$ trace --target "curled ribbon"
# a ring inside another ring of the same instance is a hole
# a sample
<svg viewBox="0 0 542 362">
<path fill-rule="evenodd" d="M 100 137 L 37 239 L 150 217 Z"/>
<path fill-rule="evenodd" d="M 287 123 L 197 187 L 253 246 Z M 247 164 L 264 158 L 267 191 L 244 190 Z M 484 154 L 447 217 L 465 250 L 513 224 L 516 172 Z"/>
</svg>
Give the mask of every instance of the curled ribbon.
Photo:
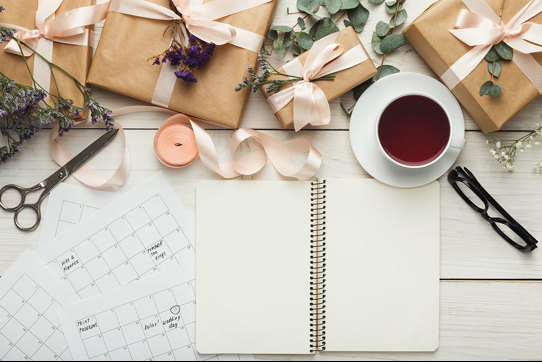
<svg viewBox="0 0 542 362">
<path fill-rule="evenodd" d="M 294 127 L 297 132 L 307 125 L 320 126 L 329 124 L 331 120 L 330 105 L 324 92 L 313 80 L 356 66 L 368 60 L 368 56 L 359 44 L 345 53 L 344 46 L 334 42 L 340 33 L 335 33 L 325 37 L 314 43 L 303 65 L 297 58 L 283 66 L 285 73 L 290 75 L 304 77 L 301 81 L 294 82 L 292 86 L 277 93 L 267 98 L 270 105 L 276 114 L 293 100 L 294 104 Z"/>
<path fill-rule="evenodd" d="M 462 9 L 459 14 L 454 29 L 449 31 L 457 38 L 468 45 L 474 47 L 447 70 L 441 77 L 442 81 L 452 90 L 477 67 L 494 45 L 503 41 L 517 51 L 512 59 L 542 95 L 542 67 L 530 54 L 542 51 L 542 25 L 527 21 L 542 12 L 542 0 L 530 0 L 525 7 L 518 12 L 507 24 L 502 24 L 500 18 L 484 0 L 461 0 L 469 10 Z"/>
<path fill-rule="evenodd" d="M 17 25 L 0 23 L 0 26 L 17 30 L 15 35 L 19 40 L 43 55 L 46 59 L 51 60 L 53 55 L 53 43 L 56 42 L 73 45 L 90 46 L 91 33 L 87 26 L 97 23 L 104 19 L 109 8 L 110 2 L 97 5 L 83 7 L 69 11 L 58 16 L 54 15 L 64 0 L 39 0 L 36 15 L 36 29 L 31 30 Z M 50 86 L 51 71 L 47 63 L 39 57 L 35 57 L 33 73 L 35 79 L 44 89 L 49 90 Z M 18 43 L 12 39 L 4 49 L 9 53 L 28 57 L 34 52 L 24 46 L 20 47 Z"/>
<path fill-rule="evenodd" d="M 174 4 L 182 17 L 170 9 L 145 0 L 111 0 L 110 11 L 132 16 L 163 21 L 183 21 L 192 34 L 205 41 L 219 45 L 228 43 L 258 53 L 265 39 L 261 35 L 217 21 L 217 20 L 270 2 L 274 0 L 215 0 L 203 3 L 203 0 L 173 0 Z M 168 64 L 163 64 L 153 95 L 152 103 L 161 107 L 168 108 L 177 79 L 173 74 L 176 69 Z"/>
<path fill-rule="evenodd" d="M 322 157 L 319 151 L 306 139 L 299 138 L 281 142 L 271 136 L 251 129 L 241 128 L 232 135 L 229 148 L 231 158 L 231 162 L 221 162 L 215 145 L 209 133 L 193 119 L 166 109 L 150 106 L 129 106 L 112 111 L 114 116 L 139 112 L 152 112 L 157 111 L 171 115 L 158 132 L 154 142 L 156 155 L 165 165 L 172 167 L 181 167 L 192 163 L 196 158 L 198 154 L 203 164 L 212 171 L 227 179 L 253 175 L 261 171 L 269 161 L 282 176 L 302 180 L 313 178 L 321 167 Z M 130 160 L 124 132 L 120 123 L 115 122 L 115 127 L 120 128 L 120 134 L 124 142 L 124 149 L 121 164 L 110 179 L 105 179 L 86 164 L 72 175 L 82 183 L 92 188 L 103 189 L 120 186 L 124 184 L 129 174 Z M 64 148 L 58 141 L 58 125 L 51 132 L 50 154 L 57 164 L 64 166 L 74 155 Z M 240 157 L 236 157 L 236 153 L 242 145 L 250 141 L 254 141 L 262 148 Z M 180 131 L 184 134 L 179 138 L 171 134 L 179 131 L 165 132 L 167 127 L 182 126 L 187 129 Z M 301 167 L 296 167 L 292 159 L 307 153 L 307 159 Z M 173 147 L 185 147 L 185 150 L 171 152 L 166 149 Z M 181 143 L 172 145 L 162 144 L 168 142 Z M 160 138 L 160 134 L 167 136 Z M 190 129 L 191 133 L 185 130 Z"/>
<path fill-rule="evenodd" d="M 220 162 L 216 148 L 209 134 L 197 123 L 184 114 L 173 115 L 160 130 L 177 125 L 190 125 L 193 131 L 196 145 L 186 145 L 189 149 L 196 148 L 202 162 L 205 166 L 226 179 L 254 175 L 263 169 L 269 161 L 282 176 L 299 179 L 308 179 L 315 176 L 321 165 L 321 154 L 307 139 L 293 139 L 281 143 L 273 137 L 248 128 L 241 128 L 232 135 L 229 148 L 232 161 L 228 163 Z M 254 141 L 262 148 L 247 155 L 236 158 L 235 156 L 239 148 L 248 141 Z M 307 159 L 302 167 L 296 168 L 291 159 L 304 154 L 308 154 Z M 154 145 L 160 148 L 160 139 Z M 169 142 L 165 138 L 162 142 Z"/>
</svg>

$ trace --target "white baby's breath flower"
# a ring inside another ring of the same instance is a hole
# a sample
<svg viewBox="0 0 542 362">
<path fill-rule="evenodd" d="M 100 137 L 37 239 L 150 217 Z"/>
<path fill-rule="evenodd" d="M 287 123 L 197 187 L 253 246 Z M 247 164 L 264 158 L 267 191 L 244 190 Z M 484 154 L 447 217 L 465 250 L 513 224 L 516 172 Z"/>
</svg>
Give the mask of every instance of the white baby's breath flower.
<svg viewBox="0 0 542 362">
<path fill-rule="evenodd" d="M 502 141 L 498 141 L 496 144 L 496 148 L 499 149 L 502 147 Z"/>
</svg>

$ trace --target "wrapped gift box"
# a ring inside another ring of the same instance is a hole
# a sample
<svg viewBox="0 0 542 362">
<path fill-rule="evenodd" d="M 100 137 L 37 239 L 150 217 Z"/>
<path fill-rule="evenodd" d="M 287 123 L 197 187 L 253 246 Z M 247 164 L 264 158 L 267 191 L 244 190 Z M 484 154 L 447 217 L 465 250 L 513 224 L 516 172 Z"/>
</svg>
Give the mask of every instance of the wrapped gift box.
<svg viewBox="0 0 542 362">
<path fill-rule="evenodd" d="M 64 69 L 78 79 L 82 84 L 86 84 L 87 74 L 90 66 L 93 49 L 89 46 L 72 45 L 55 42 L 53 46 L 53 55 L 52 62 Z M 36 29 L 35 16 L 39 0 L 2 0 L 1 4 L 6 10 L 0 13 L 0 23 L 14 24 L 29 29 Z M 22 56 L 5 52 L 4 48 L 8 42 L 1 44 L 0 57 L 0 71 L 18 83 L 31 86 L 32 80 Z M 54 74 L 62 97 L 73 100 L 76 106 L 84 108 L 85 104 L 84 99 L 77 86 L 72 79 L 56 68 Z M 72 0 L 63 2 L 55 14 L 59 15 L 74 9 L 95 4 L 95 0 Z M 33 68 L 35 55 L 25 58 L 31 71 Z M 58 95 L 52 78 L 50 92 L 53 94 Z M 88 118 L 88 112 L 84 112 L 80 118 Z"/>
<path fill-rule="evenodd" d="M 502 69 L 501 76 L 497 80 L 503 87 L 502 95 L 498 98 L 480 95 L 480 88 L 491 76 L 488 70 L 488 64 L 484 59 L 472 72 L 451 91 L 485 133 L 496 131 L 500 129 L 520 111 L 541 94 L 538 90 L 513 61 L 501 61 Z M 455 26 L 460 10 L 467 8 L 461 0 L 440 0 L 434 4 L 405 29 L 404 34 L 413 47 L 439 77 L 443 75 L 449 68 L 472 48 L 454 36 L 450 31 Z M 504 2 L 503 21 L 507 24 L 530 0 L 508 0 Z M 500 11 L 501 0 L 482 0 L 487 2 L 497 15 Z M 534 53 L 533 58 L 542 66 L 542 53 Z M 542 13 L 528 21 L 542 24 Z"/>
<path fill-rule="evenodd" d="M 322 89 L 329 103 L 374 76 L 378 72 L 371 58 L 367 54 L 367 60 L 355 66 L 333 74 L 335 77 L 335 81 L 320 81 L 316 83 Z M 361 44 L 363 52 L 367 53 L 363 47 L 358 36 L 352 27 L 346 27 L 338 36 L 334 42 L 344 45 L 344 53 Z M 293 115 L 294 102 L 292 101 L 287 106 L 275 113 L 283 128 L 291 128 L 294 122 Z M 308 55 L 308 51 L 295 58 L 303 65 Z M 262 91 L 267 99 L 271 95 L 262 88 Z M 282 77 L 273 75 L 270 79 L 279 79 Z M 279 68 L 278 71 L 284 73 L 284 68 Z M 281 89 L 285 89 L 294 85 L 290 84 Z"/>
<path fill-rule="evenodd" d="M 161 72 L 161 66 L 153 65 L 152 58 L 163 53 L 169 47 L 171 39 L 165 32 L 170 22 L 148 19 L 115 12 L 109 12 L 89 74 L 89 82 L 102 88 L 147 102 L 152 103 L 154 91 Z M 195 84 L 177 80 L 167 108 L 220 125 L 232 128 L 239 128 L 250 93 L 249 89 L 239 93 L 234 91 L 240 79 L 247 74 L 249 66 L 256 66 L 258 54 L 254 52 L 229 44 L 217 46 L 210 62 L 204 66 L 195 70 L 194 74 L 199 81 Z M 264 36 L 268 33 L 277 0 L 220 19 L 218 21 Z M 169 0 L 150 0 L 155 3 L 169 9 Z"/>
</svg>

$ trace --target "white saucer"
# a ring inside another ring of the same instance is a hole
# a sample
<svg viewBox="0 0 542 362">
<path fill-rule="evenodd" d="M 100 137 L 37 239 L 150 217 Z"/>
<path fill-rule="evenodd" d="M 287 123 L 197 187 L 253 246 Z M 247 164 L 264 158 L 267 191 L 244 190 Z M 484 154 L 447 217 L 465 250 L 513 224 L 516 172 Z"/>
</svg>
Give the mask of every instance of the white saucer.
<svg viewBox="0 0 542 362">
<path fill-rule="evenodd" d="M 430 77 L 415 73 L 398 73 L 383 78 L 367 89 L 358 101 L 354 109 L 350 123 L 350 138 L 353 151 L 359 163 L 371 176 L 380 181 L 391 186 L 405 188 L 418 187 L 429 183 L 437 179 L 449 170 L 458 158 L 460 150 L 451 148 L 443 155 L 439 161 L 423 169 L 413 169 L 403 168 L 393 163 L 383 155 L 378 145 L 375 135 L 375 129 L 379 112 L 394 99 L 401 96 L 418 92 L 428 94 L 437 99 L 446 109 L 450 116 L 452 124 L 453 139 L 464 139 L 465 131 L 463 114 L 459 104 L 451 92 L 440 82 Z"/>
</svg>

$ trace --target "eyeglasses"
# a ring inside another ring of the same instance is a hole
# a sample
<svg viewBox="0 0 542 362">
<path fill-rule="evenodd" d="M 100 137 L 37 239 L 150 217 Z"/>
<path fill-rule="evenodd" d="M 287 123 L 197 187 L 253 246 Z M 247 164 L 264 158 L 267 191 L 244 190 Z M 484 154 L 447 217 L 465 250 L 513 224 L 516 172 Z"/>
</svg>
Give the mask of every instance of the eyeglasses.
<svg viewBox="0 0 542 362">
<path fill-rule="evenodd" d="M 469 206 L 483 217 L 503 239 L 519 250 L 526 252 L 530 252 L 537 248 L 538 241 L 500 206 L 498 202 L 483 188 L 471 171 L 466 168 L 457 167 L 449 173 L 448 180 L 454 189 Z M 488 213 L 490 206 L 497 210 L 503 217 L 491 217 Z"/>
</svg>

